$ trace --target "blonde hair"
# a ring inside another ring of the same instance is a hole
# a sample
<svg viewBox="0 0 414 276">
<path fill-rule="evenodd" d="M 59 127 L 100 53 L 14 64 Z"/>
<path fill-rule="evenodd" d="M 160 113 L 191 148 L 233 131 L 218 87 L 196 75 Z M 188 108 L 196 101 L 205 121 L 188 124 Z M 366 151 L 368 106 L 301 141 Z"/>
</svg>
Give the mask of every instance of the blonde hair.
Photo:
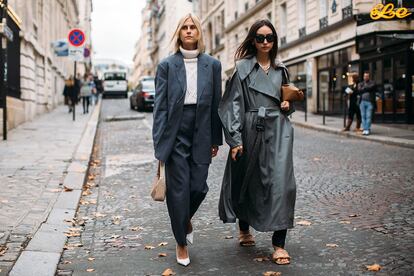
<svg viewBox="0 0 414 276">
<path fill-rule="evenodd" d="M 191 13 L 188 13 L 179 20 L 177 27 L 171 40 L 170 43 L 174 43 L 174 52 L 178 52 L 179 51 L 179 47 L 182 46 L 182 42 L 180 38 L 180 31 L 184 24 L 187 19 L 191 19 L 194 23 L 197 29 L 199 34 L 197 40 L 197 48 L 201 54 L 205 51 L 205 46 L 202 32 L 201 23 L 200 19 L 195 15 Z"/>
</svg>

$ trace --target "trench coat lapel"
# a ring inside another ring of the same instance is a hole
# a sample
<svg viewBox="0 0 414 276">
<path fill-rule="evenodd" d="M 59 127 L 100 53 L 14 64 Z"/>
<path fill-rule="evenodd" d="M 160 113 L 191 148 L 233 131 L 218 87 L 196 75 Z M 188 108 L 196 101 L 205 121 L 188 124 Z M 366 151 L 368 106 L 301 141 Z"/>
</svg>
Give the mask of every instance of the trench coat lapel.
<svg viewBox="0 0 414 276">
<path fill-rule="evenodd" d="M 270 69 L 269 74 L 270 75 L 266 75 L 266 73 L 260 68 L 256 69 L 258 70 L 253 70 L 251 73 L 251 81 L 249 87 L 250 88 L 258 92 L 259 92 L 276 99 L 279 100 L 279 94 L 276 90 L 276 87 L 270 78 L 274 75 L 270 72 L 274 69 Z"/>
<path fill-rule="evenodd" d="M 185 66 L 184 62 L 183 57 L 181 53 L 176 53 L 175 56 L 174 63 L 176 67 L 175 73 L 176 71 L 176 76 L 179 82 L 182 89 L 181 94 L 178 98 L 180 101 L 185 94 L 186 89 L 187 91 L 186 83 L 187 85 L 186 76 Z"/>
<path fill-rule="evenodd" d="M 197 68 L 197 102 L 199 102 L 202 94 L 203 93 L 209 76 L 208 75 L 208 64 L 206 56 L 204 54 L 200 54 L 198 57 Z"/>
</svg>

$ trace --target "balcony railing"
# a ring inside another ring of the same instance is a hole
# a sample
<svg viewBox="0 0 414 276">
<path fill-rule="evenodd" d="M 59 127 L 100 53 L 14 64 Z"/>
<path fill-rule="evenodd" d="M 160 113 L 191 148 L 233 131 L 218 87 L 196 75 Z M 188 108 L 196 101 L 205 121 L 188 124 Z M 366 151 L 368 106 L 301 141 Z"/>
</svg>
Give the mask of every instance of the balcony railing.
<svg viewBox="0 0 414 276">
<path fill-rule="evenodd" d="M 282 36 L 284 37 L 280 37 L 280 46 L 282 46 L 286 44 L 286 36 Z"/>
<path fill-rule="evenodd" d="M 328 17 L 326 16 L 324 17 L 319 19 L 320 30 L 321 29 L 322 29 L 328 26 Z"/>
<path fill-rule="evenodd" d="M 306 27 L 303 27 L 298 30 L 299 34 L 299 38 L 306 36 Z"/>
<path fill-rule="evenodd" d="M 352 5 L 351 5 L 344 7 L 342 10 L 342 18 L 345 19 L 353 16 L 353 10 Z"/>
</svg>

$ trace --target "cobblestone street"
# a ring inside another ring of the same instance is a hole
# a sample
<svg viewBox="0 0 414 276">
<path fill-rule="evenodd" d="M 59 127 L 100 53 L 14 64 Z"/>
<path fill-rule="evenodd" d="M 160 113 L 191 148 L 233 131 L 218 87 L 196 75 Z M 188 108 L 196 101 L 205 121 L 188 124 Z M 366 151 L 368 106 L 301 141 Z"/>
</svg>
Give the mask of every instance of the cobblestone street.
<svg viewBox="0 0 414 276">
<path fill-rule="evenodd" d="M 210 168 L 208 182 L 210 191 L 193 221 L 195 231 L 194 244 L 189 247 L 191 263 L 186 269 L 175 262 L 175 242 L 172 235 L 165 203 L 153 202 L 149 194 L 155 172 L 156 163 L 154 159 L 151 135 L 152 112 L 138 113 L 129 109 L 128 99 L 104 99 L 96 147 L 88 179 L 73 227 L 80 228 L 80 236 L 74 235 L 69 240 L 58 267 L 57 275 L 159 275 L 169 267 L 178 275 L 262 275 L 267 271 L 278 271 L 286 275 L 412 275 L 414 260 L 414 150 L 334 135 L 296 127 L 295 131 L 294 162 L 298 189 L 296 207 L 296 227 L 288 232 L 286 248 L 292 257 L 291 264 L 287 266 L 278 266 L 264 257 L 271 258 L 271 233 L 256 233 L 256 247 L 242 249 L 237 242 L 238 231 L 234 224 L 223 224 L 218 218 L 217 205 L 228 147 L 221 147 Z M 108 116 L 135 116 L 142 113 L 146 118 L 133 120 L 105 121 Z M 383 268 L 377 273 L 367 271 L 366 265 L 371 265 L 377 263 Z"/>
</svg>

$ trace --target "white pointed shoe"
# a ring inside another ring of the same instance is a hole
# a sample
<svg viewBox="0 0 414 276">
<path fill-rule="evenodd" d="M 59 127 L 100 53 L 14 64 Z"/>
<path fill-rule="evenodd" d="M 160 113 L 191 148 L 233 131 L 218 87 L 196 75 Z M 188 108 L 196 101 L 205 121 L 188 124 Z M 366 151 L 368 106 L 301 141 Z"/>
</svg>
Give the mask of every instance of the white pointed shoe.
<svg viewBox="0 0 414 276">
<path fill-rule="evenodd" d="M 184 259 L 180 259 L 178 258 L 178 254 L 177 250 L 178 248 L 176 245 L 176 257 L 177 263 L 181 265 L 186 267 L 187 266 L 190 264 L 190 258 L 188 257 Z"/>
<path fill-rule="evenodd" d="M 186 236 L 186 239 L 188 243 L 193 244 L 194 236 L 194 231 L 190 232 L 192 233 L 188 233 Z"/>
</svg>

